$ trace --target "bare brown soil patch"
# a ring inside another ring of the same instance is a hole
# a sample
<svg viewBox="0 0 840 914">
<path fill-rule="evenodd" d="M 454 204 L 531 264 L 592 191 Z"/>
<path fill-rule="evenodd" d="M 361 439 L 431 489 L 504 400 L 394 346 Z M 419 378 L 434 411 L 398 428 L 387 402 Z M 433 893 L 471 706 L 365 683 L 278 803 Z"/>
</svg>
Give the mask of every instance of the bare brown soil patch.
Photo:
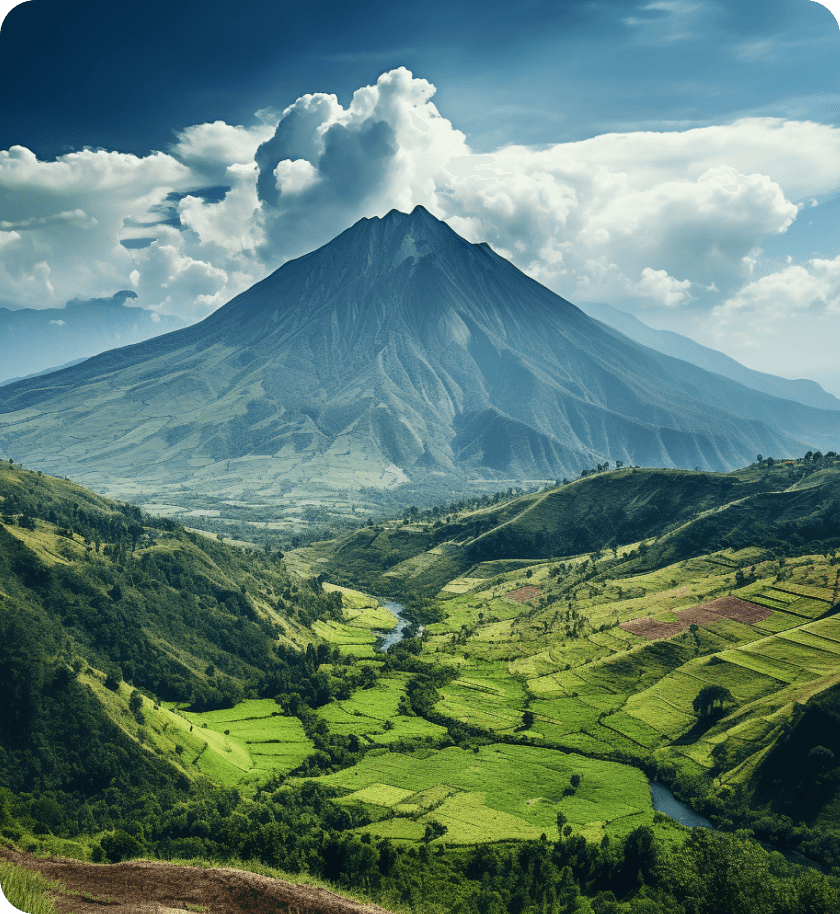
<svg viewBox="0 0 840 914">
<path fill-rule="evenodd" d="M 650 640 L 666 638 L 685 630 L 692 624 L 703 625 L 722 619 L 726 619 L 752 625 L 770 616 L 772 609 L 731 596 L 721 598 L 674 612 L 677 620 L 673 622 L 661 622 L 648 617 L 642 617 L 622 623 L 619 627 L 635 635 Z"/>
<path fill-rule="evenodd" d="M 116 864 L 91 864 L 63 858 L 42 860 L 23 853 L 0 848 L 0 854 L 16 864 L 41 873 L 48 879 L 64 883 L 67 892 L 55 897 L 57 910 L 63 914 L 173 914 L 190 911 L 205 911 L 209 914 L 390 914 L 380 906 L 361 904 L 323 889 L 289 883 L 281 880 L 230 868 L 208 868 L 181 866 L 159 862 L 132 861 Z"/>
<path fill-rule="evenodd" d="M 511 599 L 523 604 L 536 597 L 542 593 L 541 589 L 533 586 L 527 585 L 516 590 L 509 592 L 504 595 L 504 599 Z"/>
</svg>

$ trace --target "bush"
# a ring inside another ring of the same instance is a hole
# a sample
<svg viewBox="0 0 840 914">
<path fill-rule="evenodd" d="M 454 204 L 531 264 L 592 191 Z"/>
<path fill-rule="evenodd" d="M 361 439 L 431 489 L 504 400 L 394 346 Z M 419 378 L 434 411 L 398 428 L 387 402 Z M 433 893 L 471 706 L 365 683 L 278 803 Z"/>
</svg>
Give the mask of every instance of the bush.
<svg viewBox="0 0 840 914">
<path fill-rule="evenodd" d="M 141 856 L 144 846 L 136 839 L 124 831 L 118 830 L 113 833 L 102 838 L 101 843 L 102 850 L 109 862 L 114 863 Z"/>
</svg>

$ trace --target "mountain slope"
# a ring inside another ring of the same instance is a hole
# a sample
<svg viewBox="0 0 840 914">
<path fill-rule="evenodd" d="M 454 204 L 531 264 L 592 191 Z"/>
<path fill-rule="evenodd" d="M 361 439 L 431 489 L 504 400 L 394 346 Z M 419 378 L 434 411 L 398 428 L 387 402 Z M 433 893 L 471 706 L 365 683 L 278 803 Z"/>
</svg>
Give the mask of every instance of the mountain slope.
<svg viewBox="0 0 840 914">
<path fill-rule="evenodd" d="M 184 322 L 177 317 L 157 314 L 127 303 L 137 294 L 123 290 L 110 298 L 68 301 L 65 308 L 9 310 L 0 307 L 0 343 L 4 356 L 0 372 L 0 381 L 47 372 L 118 346 L 133 344 L 184 326 Z"/>
<path fill-rule="evenodd" d="M 672 331 L 653 329 L 633 315 L 603 303 L 583 302 L 580 306 L 588 315 L 617 330 L 634 341 L 662 353 L 691 363 L 708 371 L 719 374 L 755 390 L 817 408 L 835 410 L 840 409 L 840 400 L 827 392 L 813 380 L 804 379 L 790 380 L 748 368 L 723 353 L 699 344 L 693 340 Z"/>
<path fill-rule="evenodd" d="M 729 469 L 749 463 L 758 452 L 779 456 L 840 444 L 840 412 L 817 410 L 774 398 L 639 345 L 603 325 L 526 276 L 485 245 L 471 245 L 419 206 L 413 213 L 363 220 L 317 251 L 287 264 L 194 327 L 99 356 L 58 373 L 9 385 L 0 394 L 0 450 L 41 469 L 69 472 L 90 486 L 108 486 L 127 479 L 124 490 L 171 491 L 182 486 L 212 494 L 258 493 L 277 496 L 297 484 L 300 491 L 389 485 L 436 476 L 463 484 L 466 477 L 555 478 L 612 458 L 645 465 Z"/>
<path fill-rule="evenodd" d="M 756 466 L 725 474 L 656 469 L 624 469 L 596 474 L 561 487 L 522 496 L 434 523 L 364 528 L 315 549 L 336 573 L 377 590 L 390 590 L 395 584 L 431 592 L 483 562 L 535 561 L 590 552 L 609 546 L 624 546 L 654 537 L 637 562 L 644 567 L 655 567 L 726 548 L 756 546 L 794 551 L 806 543 L 834 544 L 840 540 L 840 461 L 835 455 L 815 461 Z"/>
</svg>

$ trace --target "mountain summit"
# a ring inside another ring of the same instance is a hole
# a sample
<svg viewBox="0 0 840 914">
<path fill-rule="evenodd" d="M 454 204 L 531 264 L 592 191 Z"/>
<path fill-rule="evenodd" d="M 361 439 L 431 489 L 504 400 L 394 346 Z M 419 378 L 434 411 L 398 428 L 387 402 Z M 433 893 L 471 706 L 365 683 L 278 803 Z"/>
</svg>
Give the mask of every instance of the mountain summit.
<svg viewBox="0 0 840 914">
<path fill-rule="evenodd" d="M 315 252 L 288 263 L 195 326 L 104 354 L 64 370 L 0 388 L 0 450 L 30 465 L 112 491 L 163 491 L 174 485 L 209 494 L 279 494 L 298 484 L 339 488 L 392 485 L 408 480 L 440 487 L 474 478 L 554 479 L 610 459 L 645 465 L 727 470 L 753 461 L 757 453 L 781 456 L 840 445 L 840 414 L 770 396 L 635 343 L 526 276 L 485 244 L 471 244 L 420 206 L 410 214 L 393 211 L 381 218 L 363 219 Z"/>
</svg>

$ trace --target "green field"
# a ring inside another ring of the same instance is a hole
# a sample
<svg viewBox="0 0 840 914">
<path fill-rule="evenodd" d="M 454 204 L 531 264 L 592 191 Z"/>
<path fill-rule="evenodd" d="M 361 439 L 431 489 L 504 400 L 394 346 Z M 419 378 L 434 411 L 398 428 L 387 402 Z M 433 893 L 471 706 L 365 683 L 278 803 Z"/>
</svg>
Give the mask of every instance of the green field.
<svg viewBox="0 0 840 914">
<path fill-rule="evenodd" d="M 361 802 L 384 808 L 391 816 L 361 829 L 380 836 L 408 840 L 419 840 L 429 822 L 436 820 L 447 827 L 446 843 L 461 844 L 538 837 L 544 833 L 554 840 L 557 836 L 557 812 L 562 812 L 577 833 L 597 841 L 605 834 L 620 835 L 654 820 L 646 777 L 634 767 L 543 749 L 495 744 L 468 751 L 453 747 L 422 756 L 391 753 L 369 755 L 354 767 L 317 779 L 347 791 L 344 802 Z M 569 786 L 572 775 L 581 777 L 576 791 Z"/>
<path fill-rule="evenodd" d="M 313 750 L 313 744 L 306 736 L 299 718 L 283 716 L 274 700 L 246 700 L 232 709 L 199 713 L 179 711 L 178 715 L 192 727 L 191 735 L 206 741 L 206 748 L 200 752 L 196 763 L 200 770 L 214 780 L 230 785 L 245 781 L 260 781 L 275 772 L 284 774 L 296 768 Z"/>
</svg>

